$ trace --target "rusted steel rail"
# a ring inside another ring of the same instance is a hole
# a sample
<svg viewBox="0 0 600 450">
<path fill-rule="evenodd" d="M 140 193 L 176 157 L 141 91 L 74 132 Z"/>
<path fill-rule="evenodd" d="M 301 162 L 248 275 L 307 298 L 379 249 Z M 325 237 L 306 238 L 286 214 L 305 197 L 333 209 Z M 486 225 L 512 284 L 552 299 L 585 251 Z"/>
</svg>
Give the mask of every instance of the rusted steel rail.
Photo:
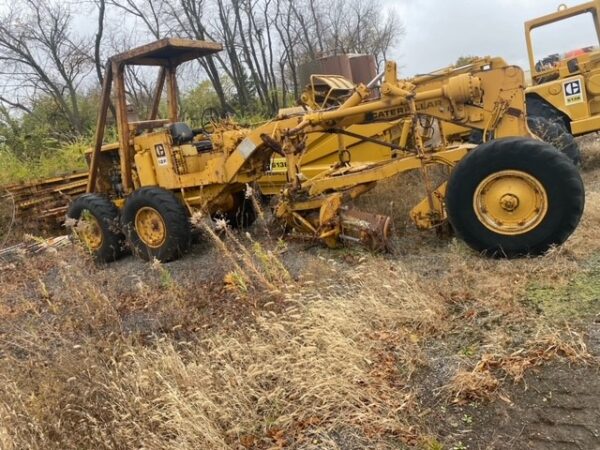
<svg viewBox="0 0 600 450">
<path fill-rule="evenodd" d="M 84 193 L 86 189 L 88 174 L 87 170 L 62 176 L 0 186 L 0 201 L 9 205 L 14 205 L 15 217 L 15 224 L 27 230 L 50 230 L 55 229 L 63 223 L 70 199 Z"/>
</svg>

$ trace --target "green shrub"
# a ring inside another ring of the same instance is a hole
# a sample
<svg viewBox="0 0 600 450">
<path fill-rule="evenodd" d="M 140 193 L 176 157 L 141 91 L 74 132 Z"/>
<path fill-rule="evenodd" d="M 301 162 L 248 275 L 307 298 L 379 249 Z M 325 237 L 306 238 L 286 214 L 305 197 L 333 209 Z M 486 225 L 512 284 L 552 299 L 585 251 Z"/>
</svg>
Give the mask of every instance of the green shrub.
<svg viewBox="0 0 600 450">
<path fill-rule="evenodd" d="M 32 156 L 28 157 L 19 157 L 13 153 L 10 149 L 5 146 L 0 146 L 0 185 L 56 176 L 86 169 L 86 165 L 84 153 L 89 144 L 83 140 L 78 140 L 59 149 L 43 152 L 36 157 Z"/>
</svg>

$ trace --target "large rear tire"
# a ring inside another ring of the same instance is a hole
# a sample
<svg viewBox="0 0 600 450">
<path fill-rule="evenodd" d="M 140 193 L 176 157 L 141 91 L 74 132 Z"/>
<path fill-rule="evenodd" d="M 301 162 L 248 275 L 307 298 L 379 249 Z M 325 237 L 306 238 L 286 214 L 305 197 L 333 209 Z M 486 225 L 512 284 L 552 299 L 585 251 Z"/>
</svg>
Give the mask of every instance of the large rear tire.
<svg viewBox="0 0 600 450">
<path fill-rule="evenodd" d="M 123 229 L 129 245 L 135 254 L 145 260 L 157 259 L 162 262 L 172 261 L 180 257 L 189 249 L 191 242 L 191 226 L 187 212 L 185 208 L 172 192 L 156 187 L 144 187 L 133 192 L 128 198 L 123 209 L 122 219 Z"/>
<path fill-rule="evenodd" d="M 233 207 L 230 211 L 224 212 L 217 212 L 214 216 L 214 218 L 220 218 L 225 219 L 230 227 L 236 229 L 241 229 L 249 227 L 254 223 L 257 217 L 255 209 L 252 201 L 253 200 L 245 197 L 245 192 L 241 191 L 233 194 L 234 198 Z"/>
<path fill-rule="evenodd" d="M 545 102 L 540 98 L 534 95 L 529 95 L 526 97 L 527 117 L 540 117 L 558 125 L 567 133 L 571 134 L 570 125 L 564 115 Z"/>
<path fill-rule="evenodd" d="M 579 147 L 573 136 L 557 123 L 543 117 L 530 116 L 527 121 L 529 128 L 537 137 L 553 146 L 558 150 L 566 155 L 576 166 L 580 166 L 581 162 L 581 152 Z"/>
<path fill-rule="evenodd" d="M 72 226 L 74 231 L 82 242 L 91 253 L 96 261 L 106 263 L 114 261 L 124 254 L 124 237 L 119 228 L 119 209 L 107 198 L 94 193 L 80 195 L 70 206 L 67 213 L 67 218 L 74 222 Z"/>
<path fill-rule="evenodd" d="M 472 151 L 456 166 L 449 179 L 446 197 L 446 206 L 450 222 L 459 237 L 475 250 L 491 256 L 510 257 L 542 254 L 552 246 L 562 244 L 576 229 L 584 209 L 584 186 L 578 171 L 568 158 L 545 142 L 524 138 L 505 138 L 491 141 L 481 145 Z"/>
</svg>

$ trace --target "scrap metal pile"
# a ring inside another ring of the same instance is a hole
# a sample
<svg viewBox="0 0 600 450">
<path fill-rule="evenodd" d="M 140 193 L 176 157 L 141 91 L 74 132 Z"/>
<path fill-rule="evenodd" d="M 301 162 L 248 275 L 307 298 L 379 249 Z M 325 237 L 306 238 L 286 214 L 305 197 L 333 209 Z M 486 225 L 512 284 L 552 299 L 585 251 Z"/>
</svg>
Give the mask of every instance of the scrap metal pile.
<svg viewBox="0 0 600 450">
<path fill-rule="evenodd" d="M 22 183 L 16 183 L 0 187 L 0 201 L 11 209 L 14 209 L 15 225 L 26 231 L 38 231 L 43 230 L 54 231 L 63 223 L 70 201 L 85 192 L 87 183 L 88 171 L 40 180 L 35 180 Z"/>
</svg>

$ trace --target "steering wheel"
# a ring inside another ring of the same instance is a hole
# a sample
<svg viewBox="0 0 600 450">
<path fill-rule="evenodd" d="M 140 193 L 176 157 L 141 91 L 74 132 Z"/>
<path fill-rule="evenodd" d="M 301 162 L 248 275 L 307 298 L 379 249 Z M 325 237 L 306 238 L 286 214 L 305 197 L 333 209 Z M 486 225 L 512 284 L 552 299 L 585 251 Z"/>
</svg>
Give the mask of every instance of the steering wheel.
<svg viewBox="0 0 600 450">
<path fill-rule="evenodd" d="M 215 107 L 211 107 L 205 108 L 201 114 L 200 123 L 202 129 L 209 132 L 209 128 L 213 129 L 213 124 L 223 118 L 223 114 L 222 111 Z"/>
</svg>

